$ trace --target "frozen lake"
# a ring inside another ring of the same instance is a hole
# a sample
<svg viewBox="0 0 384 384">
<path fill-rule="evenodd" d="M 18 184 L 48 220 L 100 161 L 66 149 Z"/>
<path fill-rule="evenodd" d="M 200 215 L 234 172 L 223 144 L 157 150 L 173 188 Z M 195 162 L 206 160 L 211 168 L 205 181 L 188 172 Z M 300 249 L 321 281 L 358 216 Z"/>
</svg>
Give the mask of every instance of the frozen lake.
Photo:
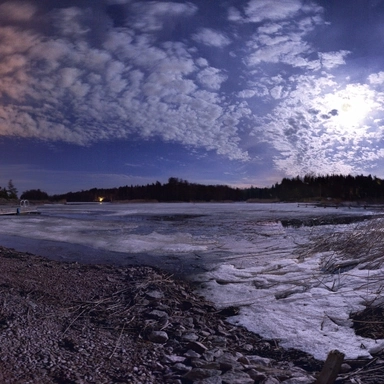
<svg viewBox="0 0 384 384">
<path fill-rule="evenodd" d="M 200 283 L 200 293 L 212 301 L 220 308 L 232 306 L 239 307 L 239 313 L 229 321 L 242 325 L 264 337 L 278 339 L 281 345 L 309 352 L 319 359 L 324 359 L 330 350 L 338 349 L 344 352 L 347 358 L 370 357 L 370 353 L 384 347 L 384 340 L 373 340 L 355 336 L 348 313 L 364 309 L 363 303 L 376 298 L 382 285 L 384 271 L 381 267 L 367 268 L 361 263 L 347 260 L 349 267 L 337 272 L 324 270 L 324 259 L 336 257 L 329 252 L 315 252 L 303 258 L 302 247 L 317 238 L 331 236 L 336 232 L 358 231 L 360 227 L 356 222 L 382 215 L 381 211 L 358 208 L 324 208 L 294 204 L 252 204 L 240 203 L 226 204 L 202 203 L 196 204 L 180 203 L 176 204 L 103 204 L 47 205 L 38 208 L 42 215 L 20 216 L 0 216 L 0 244 L 59 260 L 91 263 L 142 264 L 153 265 Z"/>
</svg>

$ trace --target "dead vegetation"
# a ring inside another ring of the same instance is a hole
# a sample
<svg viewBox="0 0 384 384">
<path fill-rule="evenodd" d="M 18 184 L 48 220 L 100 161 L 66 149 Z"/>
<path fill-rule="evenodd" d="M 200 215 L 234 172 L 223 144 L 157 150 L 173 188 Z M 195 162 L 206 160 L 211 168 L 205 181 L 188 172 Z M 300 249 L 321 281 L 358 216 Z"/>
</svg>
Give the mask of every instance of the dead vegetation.
<svg viewBox="0 0 384 384">
<path fill-rule="evenodd" d="M 342 230 L 332 230 L 322 236 L 313 236 L 310 242 L 301 247 L 300 257 L 306 257 L 318 253 L 322 255 L 320 268 L 323 274 L 336 275 L 335 282 L 343 279 L 343 275 L 348 276 L 353 276 L 353 269 L 367 271 L 363 289 L 366 291 L 366 296 L 362 298 L 365 309 L 357 313 L 352 313 L 350 317 L 353 321 L 355 331 L 358 335 L 374 339 L 384 339 L 384 276 L 381 268 L 384 263 L 384 219 L 379 218 L 350 225 Z"/>
</svg>

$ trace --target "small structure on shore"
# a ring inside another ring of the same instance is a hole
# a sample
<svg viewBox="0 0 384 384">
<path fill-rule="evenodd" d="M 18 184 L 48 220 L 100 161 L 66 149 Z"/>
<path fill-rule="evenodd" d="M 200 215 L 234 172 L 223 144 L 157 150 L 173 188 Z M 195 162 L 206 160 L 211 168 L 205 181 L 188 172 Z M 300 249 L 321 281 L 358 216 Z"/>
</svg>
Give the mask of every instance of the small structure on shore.
<svg viewBox="0 0 384 384">
<path fill-rule="evenodd" d="M 41 213 L 37 211 L 36 207 L 30 205 L 30 202 L 27 200 L 20 200 L 20 201 L 19 205 L 5 205 L 0 207 L 0 215 L 12 215 L 31 214 L 39 214 Z"/>
</svg>

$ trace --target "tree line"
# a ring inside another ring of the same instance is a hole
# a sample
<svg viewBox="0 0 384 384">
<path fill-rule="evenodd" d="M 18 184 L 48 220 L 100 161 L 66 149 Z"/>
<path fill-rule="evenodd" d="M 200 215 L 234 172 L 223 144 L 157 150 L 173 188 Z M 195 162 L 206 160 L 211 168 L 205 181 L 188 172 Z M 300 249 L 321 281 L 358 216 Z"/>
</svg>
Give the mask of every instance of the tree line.
<svg viewBox="0 0 384 384">
<path fill-rule="evenodd" d="M 18 191 L 14 185 L 12 180 L 11 178 L 8 182 L 8 183 L 7 187 L 1 187 L 0 185 L 0 199 L 11 200 L 17 199 L 18 197 Z"/>
<path fill-rule="evenodd" d="M 252 200 L 297 201 L 312 201 L 329 199 L 355 201 L 359 200 L 380 202 L 384 200 L 384 181 L 376 177 L 369 176 L 333 175 L 320 176 L 306 175 L 304 177 L 284 178 L 279 182 L 270 187 L 262 188 L 255 187 L 245 188 L 236 188 L 225 185 L 206 185 L 191 183 L 185 180 L 173 177 L 169 178 L 167 183 L 163 184 L 159 182 L 140 186 L 124 186 L 106 189 L 94 188 L 87 190 L 56 195 L 49 195 L 45 192 L 38 189 L 23 192 L 21 199 L 53 201 L 81 202 L 108 201 L 130 201 L 134 200 L 168 202 L 180 201 L 184 202 L 203 201 L 248 201 Z"/>
</svg>

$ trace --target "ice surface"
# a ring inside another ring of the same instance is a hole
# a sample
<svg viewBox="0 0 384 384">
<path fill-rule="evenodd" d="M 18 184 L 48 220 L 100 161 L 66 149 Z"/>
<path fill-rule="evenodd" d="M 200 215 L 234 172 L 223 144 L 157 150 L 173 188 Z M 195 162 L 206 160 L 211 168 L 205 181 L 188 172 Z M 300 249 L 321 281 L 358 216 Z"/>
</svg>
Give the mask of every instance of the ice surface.
<svg viewBox="0 0 384 384">
<path fill-rule="evenodd" d="M 283 226 L 284 221 L 293 219 L 304 220 L 307 225 L 313 218 L 319 222 L 325 218 L 356 218 L 381 213 L 360 208 L 322 208 L 293 204 L 125 204 L 49 205 L 39 208 L 41 216 L 24 216 L 0 217 L 0 234 L 2 238 L 16 239 L 13 245 L 17 250 L 17 239 L 38 241 L 41 250 L 55 243 L 66 244 L 73 253 L 73 246 L 116 252 L 116 257 L 146 253 L 151 254 L 159 267 L 174 262 L 174 270 L 178 268 L 180 263 L 199 263 L 199 273 L 188 277 L 201 283 L 201 293 L 221 308 L 232 306 L 240 307 L 239 314 L 229 319 L 233 323 L 242 325 L 262 336 L 279 340 L 284 347 L 295 348 L 311 353 L 318 359 L 325 359 L 330 350 L 337 349 L 345 353 L 347 358 L 371 357 L 370 352 L 384 348 L 384 340 L 372 340 L 356 336 L 352 328 L 349 314 L 363 309 L 365 302 L 375 299 L 380 291 L 384 274 L 384 270 L 380 268 L 369 270 L 356 266 L 342 273 L 334 274 L 326 272 L 322 266 L 324 259 L 335 257 L 332 253 L 318 252 L 306 257 L 299 253 L 300 245 L 307 243 L 311 238 L 349 229 L 354 224 L 291 227 Z"/>
</svg>

